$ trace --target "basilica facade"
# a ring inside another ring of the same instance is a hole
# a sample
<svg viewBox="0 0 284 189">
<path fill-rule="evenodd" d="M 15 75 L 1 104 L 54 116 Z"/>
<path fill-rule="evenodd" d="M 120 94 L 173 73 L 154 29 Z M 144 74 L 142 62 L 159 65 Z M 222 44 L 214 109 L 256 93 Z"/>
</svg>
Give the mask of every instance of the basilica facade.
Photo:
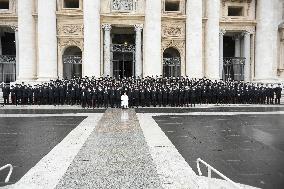
<svg viewBox="0 0 284 189">
<path fill-rule="evenodd" d="M 169 77 L 186 76 L 193 78 L 199 78 L 206 77 L 212 79 L 276 82 L 284 81 L 284 0 L 278 0 L 0 0 L 0 82 L 29 81 L 44 81 L 52 79 L 90 76 L 134 77 L 159 76 Z"/>
</svg>

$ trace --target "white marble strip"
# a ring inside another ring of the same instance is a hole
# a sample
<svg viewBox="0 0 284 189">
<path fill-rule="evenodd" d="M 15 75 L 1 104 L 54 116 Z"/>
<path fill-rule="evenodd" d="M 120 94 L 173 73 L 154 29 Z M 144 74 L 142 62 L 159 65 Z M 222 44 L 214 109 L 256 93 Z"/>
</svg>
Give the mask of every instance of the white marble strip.
<svg viewBox="0 0 284 189">
<path fill-rule="evenodd" d="M 175 189 L 190 188 L 192 189 L 199 188 L 197 182 L 196 183 L 197 176 L 178 151 L 175 147 L 163 132 L 154 120 L 151 115 L 145 114 L 137 114 L 139 122 L 150 150 L 151 155 L 156 166 L 158 174 L 162 182 L 163 188 L 167 189 Z"/>
<path fill-rule="evenodd" d="M 29 171 L 21 180 L 11 187 L 17 189 L 52 189 L 56 187 L 56 186 L 67 170 L 67 169 L 83 145 L 96 126 L 103 114 L 96 114 L 95 116 L 91 116 L 82 121 L 77 127 L 73 130 L 56 146 L 44 157 L 32 168 Z"/>
</svg>

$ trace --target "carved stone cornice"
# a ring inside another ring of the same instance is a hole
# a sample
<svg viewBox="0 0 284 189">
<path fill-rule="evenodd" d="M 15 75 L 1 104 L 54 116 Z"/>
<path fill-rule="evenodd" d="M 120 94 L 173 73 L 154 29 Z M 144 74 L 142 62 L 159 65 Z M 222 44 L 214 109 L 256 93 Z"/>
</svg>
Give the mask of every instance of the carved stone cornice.
<svg viewBox="0 0 284 189">
<path fill-rule="evenodd" d="M 250 3 L 253 1 L 251 0 L 222 0 L 222 3 L 224 7 L 227 1 L 228 2 L 232 2 L 243 3 L 247 2 L 245 3 Z"/>
<path fill-rule="evenodd" d="M 70 36 L 68 35 L 75 36 L 83 36 L 83 34 L 84 28 L 82 24 L 60 24 L 58 27 L 58 35 L 66 35 Z"/>
<path fill-rule="evenodd" d="M 252 34 L 256 33 L 255 32 L 255 26 L 237 25 L 233 25 L 225 24 L 227 25 L 222 25 L 221 28 L 222 30 L 226 30 L 227 32 L 230 31 L 246 31 Z"/>
</svg>

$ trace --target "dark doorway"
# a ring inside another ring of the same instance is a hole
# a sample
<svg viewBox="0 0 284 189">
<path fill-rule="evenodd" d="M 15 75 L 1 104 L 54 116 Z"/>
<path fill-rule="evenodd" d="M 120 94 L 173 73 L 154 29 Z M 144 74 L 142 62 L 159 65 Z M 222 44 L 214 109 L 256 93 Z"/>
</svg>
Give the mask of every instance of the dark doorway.
<svg viewBox="0 0 284 189">
<path fill-rule="evenodd" d="M 72 46 L 65 49 L 63 56 L 63 77 L 69 79 L 76 77 L 82 78 L 82 52 L 80 48 L 75 46 Z"/>
<path fill-rule="evenodd" d="M 114 52 L 113 55 L 114 58 L 113 63 L 113 74 L 115 78 L 130 77 L 134 76 L 133 75 L 133 53 L 126 52 L 122 53 L 118 52 Z"/>
<path fill-rule="evenodd" d="M 113 34 L 112 43 L 112 47 L 111 49 L 113 57 L 112 61 L 113 63 L 113 75 L 115 78 L 132 77 L 136 74 L 134 74 L 135 64 L 135 35 L 133 34 Z"/>
<path fill-rule="evenodd" d="M 11 32 L 3 32 L 2 35 L 0 42 L 2 47 L 0 57 L 0 83 L 5 82 L 3 83 L 7 83 L 14 82 L 16 79 L 16 52 L 15 37 L 15 33 Z"/>
<path fill-rule="evenodd" d="M 235 54 L 235 40 L 233 36 L 224 36 L 224 40 L 223 55 L 223 80 L 228 81 L 240 81 L 244 80 L 244 70 L 245 58 L 241 57 L 236 57 Z"/>
<path fill-rule="evenodd" d="M 180 54 L 178 50 L 172 47 L 165 49 L 165 51 L 163 53 L 163 76 L 166 77 L 179 77 L 181 74 L 181 59 Z"/>
<path fill-rule="evenodd" d="M 224 42 L 223 53 L 224 57 L 234 57 L 235 55 L 235 41 L 232 36 L 224 36 Z"/>
</svg>

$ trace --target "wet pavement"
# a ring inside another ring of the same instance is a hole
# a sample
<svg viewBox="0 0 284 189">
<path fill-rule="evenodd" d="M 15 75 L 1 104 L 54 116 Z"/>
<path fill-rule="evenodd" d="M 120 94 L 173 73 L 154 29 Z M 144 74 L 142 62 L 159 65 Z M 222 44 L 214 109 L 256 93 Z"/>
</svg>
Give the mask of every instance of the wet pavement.
<svg viewBox="0 0 284 189">
<path fill-rule="evenodd" d="M 16 114 L 15 117 L 6 118 L 1 116 L 0 118 L 0 166 L 7 164 L 12 164 L 14 168 L 9 184 L 12 184 L 16 182 L 21 178 L 47 154 L 59 143 L 78 125 L 87 117 L 68 117 L 64 116 L 60 117 L 52 117 L 52 115 L 49 117 L 20 117 L 16 117 Z M 4 186 L 3 182 L 9 170 L 5 171 L 0 171 L 0 186 Z M 31 110 L 16 110 L 16 112 L 29 111 Z"/>
<path fill-rule="evenodd" d="M 200 158 L 207 162 L 221 172 L 236 182 L 258 187 L 272 189 L 284 188 L 284 114 L 260 115 L 256 113 L 251 115 L 217 115 L 212 116 L 208 115 L 166 115 L 153 117 L 161 128 L 195 172 L 197 173 L 196 163 L 196 159 Z M 238 110 L 239 111 L 279 111 L 284 108 L 234 108 L 218 108 L 220 112 L 231 110 L 232 111 Z M 208 111 L 211 109 L 205 109 L 201 111 Z M 206 170 L 202 169 L 205 174 Z"/>
<path fill-rule="evenodd" d="M 153 108 L 139 108 L 135 109 L 136 113 L 181 113 L 200 112 L 260 112 L 279 111 L 284 111 L 284 107 L 282 106 L 258 106 L 260 107 L 254 106 L 248 106 L 250 105 L 244 106 L 239 106 L 237 107 L 232 105 L 231 107 L 220 107 L 216 106 L 207 108 L 206 106 L 203 106 L 203 108 L 199 106 L 191 108 L 184 107 L 180 108 L 159 107 Z"/>
</svg>

